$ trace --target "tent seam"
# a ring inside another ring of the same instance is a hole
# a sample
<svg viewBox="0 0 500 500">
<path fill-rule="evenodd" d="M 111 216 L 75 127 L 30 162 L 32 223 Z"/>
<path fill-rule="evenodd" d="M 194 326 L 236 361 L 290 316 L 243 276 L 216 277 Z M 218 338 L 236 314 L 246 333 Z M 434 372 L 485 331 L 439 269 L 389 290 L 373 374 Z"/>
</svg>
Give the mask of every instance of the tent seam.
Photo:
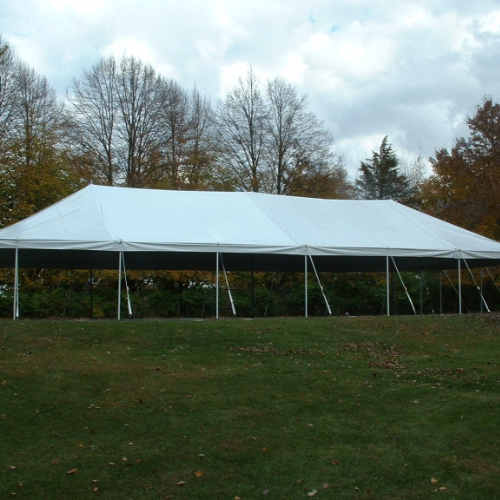
<svg viewBox="0 0 500 500">
<path fill-rule="evenodd" d="M 93 207 L 97 214 L 105 230 L 109 237 L 110 241 L 111 242 L 115 242 L 115 240 L 112 235 L 105 221 L 104 221 L 98 208 L 95 201 L 94 196 L 92 196 L 92 193 L 95 193 L 97 186 L 96 186 L 92 184 L 87 187 L 88 191 L 88 195 L 87 196 L 89 197 Z"/>
<path fill-rule="evenodd" d="M 285 235 L 299 247 L 307 247 L 309 243 L 301 244 L 289 233 L 282 228 L 280 224 L 259 205 L 254 198 L 254 195 L 258 195 L 260 193 L 246 192 L 246 194 L 252 202 L 266 218 L 272 222 L 275 227 L 276 227 Z M 279 196 L 278 194 L 273 196 Z"/>
<path fill-rule="evenodd" d="M 409 218 L 404 211 L 400 209 L 401 205 L 393 200 L 388 200 L 394 207 L 398 212 L 401 215 L 407 220 L 414 225 L 424 232 L 434 240 L 438 241 L 446 247 L 450 248 L 449 243 L 442 239 L 436 236 L 427 230 L 424 226 L 417 222 Z M 455 247 L 453 250 L 457 250 L 461 251 L 461 249 Z M 410 208 L 403 205 L 406 209 L 414 210 Z M 446 222 L 445 220 L 440 222 Z M 431 217 L 433 216 L 428 216 Z"/>
</svg>

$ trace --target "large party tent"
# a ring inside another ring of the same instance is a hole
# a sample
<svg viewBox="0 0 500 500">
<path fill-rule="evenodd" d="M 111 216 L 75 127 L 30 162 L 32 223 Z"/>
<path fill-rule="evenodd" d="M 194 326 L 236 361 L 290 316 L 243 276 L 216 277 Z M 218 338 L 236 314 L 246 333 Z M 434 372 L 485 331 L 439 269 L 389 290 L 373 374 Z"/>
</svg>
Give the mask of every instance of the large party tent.
<svg viewBox="0 0 500 500">
<path fill-rule="evenodd" d="M 446 269 L 500 264 L 500 243 L 473 233 L 391 201 L 329 200 L 244 192 L 199 192 L 141 189 L 90 185 L 42 211 L 0 231 L 0 266 L 15 268 L 14 312 L 16 308 L 18 268 L 119 269 L 120 275 L 125 262 L 127 269 L 160 269 L 209 270 L 216 271 L 218 284 L 219 264 L 228 270 L 286 270 L 318 273 L 322 271 L 372 271 Z"/>
</svg>

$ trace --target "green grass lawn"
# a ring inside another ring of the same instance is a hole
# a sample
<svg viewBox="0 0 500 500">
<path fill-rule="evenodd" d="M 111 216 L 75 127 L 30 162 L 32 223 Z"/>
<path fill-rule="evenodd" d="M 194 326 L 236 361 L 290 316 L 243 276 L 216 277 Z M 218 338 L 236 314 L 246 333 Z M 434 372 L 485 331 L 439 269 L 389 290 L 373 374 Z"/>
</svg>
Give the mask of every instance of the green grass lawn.
<svg viewBox="0 0 500 500">
<path fill-rule="evenodd" d="M 196 321 L 39 321 L 0 321 L 0 499 L 230 499 L 424 499 L 433 498 L 500 499 L 500 317 L 485 316 L 332 318 Z"/>
</svg>

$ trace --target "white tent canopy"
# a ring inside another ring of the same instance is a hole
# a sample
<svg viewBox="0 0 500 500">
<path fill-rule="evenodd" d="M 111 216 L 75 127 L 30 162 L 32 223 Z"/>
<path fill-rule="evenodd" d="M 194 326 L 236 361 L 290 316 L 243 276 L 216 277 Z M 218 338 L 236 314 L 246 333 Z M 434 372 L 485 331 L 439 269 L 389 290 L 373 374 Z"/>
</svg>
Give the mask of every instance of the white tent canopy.
<svg viewBox="0 0 500 500">
<path fill-rule="evenodd" d="M 344 271 L 367 270 L 385 270 L 388 257 L 397 259 L 399 269 L 437 269 L 456 268 L 457 259 L 465 259 L 470 267 L 500 264 L 500 243 L 434 218 L 389 200 L 377 201 L 327 200 L 242 192 L 193 192 L 124 188 L 90 185 L 44 210 L 0 231 L 0 267 L 14 267 L 17 249 L 19 267 L 86 268 L 117 268 L 117 253 L 125 252 L 128 269 L 214 269 L 215 254 L 224 254 L 227 269 L 236 270 L 303 270 L 304 255 L 313 257 L 318 270 Z"/>
<path fill-rule="evenodd" d="M 14 267 L 14 319 L 19 316 L 19 268 L 113 269 L 118 267 L 118 320 L 120 316 L 122 270 L 126 261 L 128 269 L 155 269 L 216 270 L 216 318 L 219 304 L 219 263 L 225 270 L 272 270 L 303 271 L 305 278 L 305 313 L 307 317 L 307 271 L 312 270 L 319 282 L 318 271 L 385 271 L 387 275 L 387 299 L 386 310 L 389 315 L 389 276 L 391 270 L 460 269 L 462 260 L 467 268 L 500 264 L 500 243 L 491 240 L 388 200 L 382 201 L 355 201 L 314 199 L 241 192 L 189 192 L 107 187 L 90 185 L 50 207 L 0 231 L 0 267 Z M 459 313 L 461 309 L 460 273 L 458 273 L 459 287 Z M 322 291 L 327 308 L 332 313 L 326 297 Z"/>
</svg>

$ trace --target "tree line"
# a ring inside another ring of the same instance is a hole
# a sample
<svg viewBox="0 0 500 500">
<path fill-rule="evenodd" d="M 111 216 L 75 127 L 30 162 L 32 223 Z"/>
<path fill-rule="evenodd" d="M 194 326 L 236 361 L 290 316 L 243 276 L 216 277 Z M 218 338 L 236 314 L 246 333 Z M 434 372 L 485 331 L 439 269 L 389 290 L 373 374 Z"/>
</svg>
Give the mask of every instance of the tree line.
<svg viewBox="0 0 500 500">
<path fill-rule="evenodd" d="M 0 227 L 4 227 L 48 206 L 91 182 L 104 185 L 191 190 L 235 190 L 328 198 L 359 199 L 393 199 L 440 218 L 495 239 L 500 239 L 500 105 L 487 95 L 477 107 L 475 115 L 467 119 L 470 133 L 467 138 L 457 138 L 451 150 L 437 149 L 431 159 L 419 157 L 409 160 L 397 156 L 387 136 L 383 139 L 378 150 L 361 162 L 355 179 L 350 179 L 339 155 L 335 153 L 333 135 L 309 108 L 307 98 L 285 79 L 277 78 L 262 83 L 251 68 L 224 97 L 212 103 L 195 87 L 188 91 L 175 81 L 161 75 L 151 66 L 132 56 L 103 58 L 70 82 L 64 96 L 59 96 L 46 79 L 20 60 L 0 36 Z M 174 274 L 161 278 L 162 286 L 186 293 L 189 277 Z M 286 284 L 282 276 L 276 283 Z"/>
<path fill-rule="evenodd" d="M 500 105 L 486 96 L 474 116 L 467 119 L 470 132 L 469 138 L 458 138 L 451 150 L 437 149 L 432 159 L 416 158 L 409 161 L 398 157 L 386 136 L 379 149 L 361 163 L 355 179 L 350 180 L 339 155 L 335 154 L 332 134 L 308 107 L 307 97 L 299 94 L 295 87 L 280 77 L 262 83 L 251 68 L 224 97 L 213 103 L 195 88 L 187 91 L 175 81 L 158 74 L 153 67 L 132 56 L 103 58 L 69 83 L 65 96 L 59 96 L 46 79 L 20 60 L 6 42 L 0 39 L 0 227 L 9 224 L 45 207 L 88 183 L 137 187 L 195 190 L 238 190 L 331 198 L 393 199 L 494 238 L 500 238 L 497 213 L 500 185 Z"/>
</svg>

